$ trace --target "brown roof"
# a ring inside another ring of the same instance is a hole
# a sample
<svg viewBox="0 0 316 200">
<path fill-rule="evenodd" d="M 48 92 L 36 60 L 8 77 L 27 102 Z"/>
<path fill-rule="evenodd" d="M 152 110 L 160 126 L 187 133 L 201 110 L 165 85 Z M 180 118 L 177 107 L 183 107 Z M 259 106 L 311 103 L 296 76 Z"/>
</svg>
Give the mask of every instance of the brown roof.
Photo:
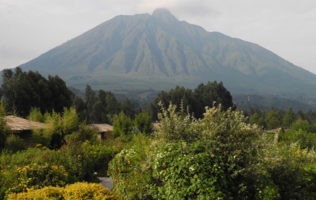
<svg viewBox="0 0 316 200">
<path fill-rule="evenodd" d="M 37 129 L 43 129 L 47 128 L 47 125 L 43 123 L 33 121 L 22 118 L 15 116 L 9 115 L 11 116 L 5 116 L 4 119 L 6 122 L 7 127 L 12 131 L 21 131 Z"/>
<path fill-rule="evenodd" d="M 112 132 L 113 130 L 113 126 L 112 126 L 108 124 L 89 124 L 88 127 L 96 129 L 98 132 Z"/>
</svg>

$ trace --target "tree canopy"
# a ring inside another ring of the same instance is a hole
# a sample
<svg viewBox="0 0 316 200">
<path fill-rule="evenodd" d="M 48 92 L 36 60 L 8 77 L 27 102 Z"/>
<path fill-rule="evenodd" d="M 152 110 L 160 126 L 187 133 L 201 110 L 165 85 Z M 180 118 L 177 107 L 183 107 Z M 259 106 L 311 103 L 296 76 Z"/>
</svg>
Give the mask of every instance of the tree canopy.
<svg viewBox="0 0 316 200">
<path fill-rule="evenodd" d="M 62 112 L 64 107 L 69 107 L 72 103 L 72 93 L 67 87 L 65 83 L 62 79 L 57 76 L 48 76 L 47 79 L 37 72 L 30 71 L 28 72 L 23 72 L 19 67 L 14 70 L 8 69 L 4 70 L 2 75 L 3 79 L 1 90 L 2 99 L 4 102 L 7 113 L 13 113 L 22 116 L 27 116 L 29 113 L 32 107 L 36 107 L 40 109 L 43 113 L 47 111 L 49 112 L 54 111 L 58 112 Z"/>
<path fill-rule="evenodd" d="M 209 82 L 206 84 L 202 83 L 193 90 L 182 87 L 177 86 L 176 88 L 172 89 L 167 92 L 163 91 L 159 93 L 152 106 L 154 116 L 156 116 L 159 111 L 158 103 L 160 102 L 167 107 L 171 103 L 175 105 L 180 109 L 181 108 L 187 110 L 192 113 L 194 117 L 198 118 L 202 117 L 206 107 L 211 107 L 221 104 L 223 109 L 225 110 L 234 106 L 230 92 L 225 88 L 222 82 L 218 82 Z"/>
</svg>

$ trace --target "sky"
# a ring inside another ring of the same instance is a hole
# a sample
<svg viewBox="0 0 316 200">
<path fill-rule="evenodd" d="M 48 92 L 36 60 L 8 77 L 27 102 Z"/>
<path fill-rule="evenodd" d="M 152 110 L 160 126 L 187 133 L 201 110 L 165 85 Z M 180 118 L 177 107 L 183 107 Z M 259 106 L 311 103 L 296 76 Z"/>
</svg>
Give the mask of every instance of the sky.
<svg viewBox="0 0 316 200">
<path fill-rule="evenodd" d="M 167 8 L 180 20 L 199 25 L 208 31 L 217 31 L 232 37 L 238 38 L 258 44 L 272 51 L 290 62 L 316 74 L 316 0 L 204 0 L 0 0 L 0 69 L 15 67 L 28 61 L 65 42 L 118 15 L 130 15 L 144 13 L 152 13 L 155 8 Z"/>
</svg>

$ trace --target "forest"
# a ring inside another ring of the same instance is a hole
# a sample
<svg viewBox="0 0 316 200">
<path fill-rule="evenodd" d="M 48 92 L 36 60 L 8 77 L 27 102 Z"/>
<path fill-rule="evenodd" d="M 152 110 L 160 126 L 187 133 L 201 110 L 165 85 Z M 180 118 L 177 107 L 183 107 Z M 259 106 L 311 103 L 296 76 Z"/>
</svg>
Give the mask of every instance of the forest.
<svg viewBox="0 0 316 200">
<path fill-rule="evenodd" d="M 257 110 L 242 111 L 234 104 L 232 95 L 221 82 L 200 83 L 194 90 L 178 86 L 168 91 L 162 91 L 145 105 L 126 97 L 118 97 L 110 91 L 96 90 L 87 85 L 82 95 L 78 95 L 58 76 L 44 77 L 36 71 L 23 72 L 19 67 L 14 70 L 4 70 L 2 77 L 0 112 L 0 199 L 175 199 L 316 199 L 316 154 L 314 149 L 316 145 L 316 113 L 288 110 L 280 110 L 273 108 L 267 111 Z M 12 130 L 7 126 L 6 119 L 7 115 L 14 115 L 44 124 L 46 128 L 33 130 L 29 133 L 22 134 Z M 113 126 L 113 132 L 105 140 L 100 140 L 98 131 L 88 126 L 94 123 L 105 123 Z M 99 177 L 110 176 L 113 180 L 114 186 L 111 191 L 99 184 Z"/>
</svg>

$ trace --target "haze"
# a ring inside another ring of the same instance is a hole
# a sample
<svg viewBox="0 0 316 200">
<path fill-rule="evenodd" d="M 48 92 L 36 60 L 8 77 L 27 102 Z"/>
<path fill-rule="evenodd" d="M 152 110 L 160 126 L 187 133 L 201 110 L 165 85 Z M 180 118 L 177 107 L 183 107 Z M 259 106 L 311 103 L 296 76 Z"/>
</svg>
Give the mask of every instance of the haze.
<svg viewBox="0 0 316 200">
<path fill-rule="evenodd" d="M 0 68 L 6 68 L 15 67 L 38 56 L 43 53 L 73 38 L 107 20 L 117 15 L 127 15 L 141 13 L 150 13 L 156 8 L 168 8 L 178 19 L 197 24 L 209 31 L 217 31 L 233 37 L 256 43 L 276 53 L 291 62 L 312 72 L 316 73 L 316 61 L 315 57 L 316 47 L 316 1 L 304 0 L 289 0 L 285 1 L 277 0 L 256 1 L 250 0 L 229 1 L 225 0 L 135 0 L 94 0 L 90 1 L 84 0 L 69 0 L 65 1 L 59 0 L 52 1 L 48 0 L 0 0 Z"/>
</svg>

